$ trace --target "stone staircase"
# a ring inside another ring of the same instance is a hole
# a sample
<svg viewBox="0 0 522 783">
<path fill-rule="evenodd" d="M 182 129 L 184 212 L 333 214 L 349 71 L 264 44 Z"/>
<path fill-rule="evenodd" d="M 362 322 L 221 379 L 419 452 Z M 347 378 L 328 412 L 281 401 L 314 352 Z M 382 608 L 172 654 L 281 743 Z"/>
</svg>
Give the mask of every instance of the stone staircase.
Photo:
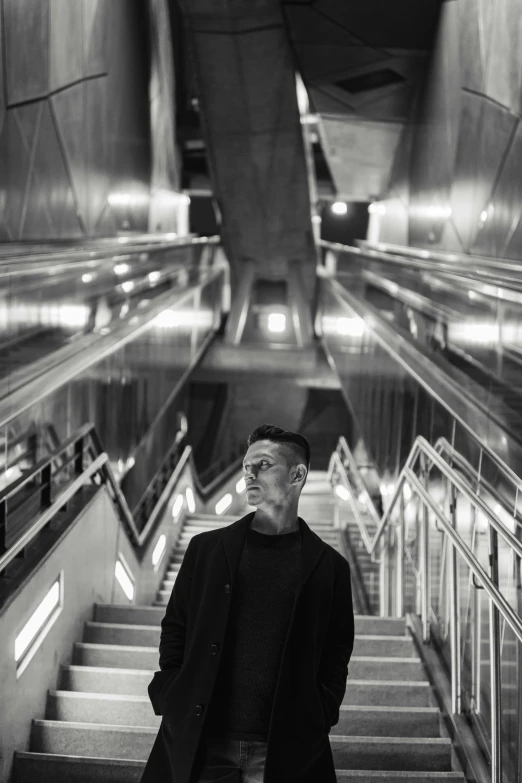
<svg viewBox="0 0 522 783">
<path fill-rule="evenodd" d="M 94 605 L 93 620 L 86 623 L 82 641 L 75 644 L 71 665 L 63 665 L 57 689 L 49 692 L 45 719 L 33 720 L 29 751 L 16 753 L 13 783 L 138 783 L 160 723 L 148 700 L 147 687 L 158 664 L 160 623 L 188 542 L 194 534 L 232 522 L 232 518 L 196 516 L 187 520 L 153 606 Z M 338 724 L 331 729 L 330 738 L 338 780 L 348 780 L 363 783 L 427 783 L 431 781 L 464 781 L 425 673 L 404 620 L 356 615 L 354 652 L 350 662 L 347 686 Z M 332 524 L 332 499 L 323 473 L 310 475 L 300 506 L 300 514 L 323 539 L 342 552 L 342 542 Z"/>
</svg>

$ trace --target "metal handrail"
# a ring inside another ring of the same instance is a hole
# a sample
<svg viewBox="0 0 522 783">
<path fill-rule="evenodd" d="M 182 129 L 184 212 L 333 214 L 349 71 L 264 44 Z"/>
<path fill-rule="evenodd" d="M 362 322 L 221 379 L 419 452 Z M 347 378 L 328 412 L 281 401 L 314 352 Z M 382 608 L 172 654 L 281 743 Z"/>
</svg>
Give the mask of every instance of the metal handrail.
<svg viewBox="0 0 522 783">
<path fill-rule="evenodd" d="M 423 454 L 428 458 L 430 463 L 438 468 L 469 501 L 475 508 L 486 516 L 491 524 L 510 546 L 517 552 L 518 556 L 522 558 L 522 544 L 497 518 L 493 512 L 487 505 L 441 456 L 440 452 L 449 447 L 454 457 L 455 451 L 443 437 L 438 440 L 435 448 L 422 436 L 417 436 L 406 462 L 400 474 L 391 500 L 381 519 L 378 519 L 377 530 L 372 538 L 362 518 L 357 514 L 357 523 L 369 555 L 373 554 L 389 522 L 392 511 L 401 493 L 405 480 L 419 456 Z M 346 479 L 346 489 L 350 491 L 349 481 L 343 463 L 337 451 L 332 454 L 328 472 L 330 482 L 334 465 L 341 467 Z M 346 457 L 351 452 L 342 435 L 338 441 Z M 507 466 L 503 466 L 505 476 L 512 472 Z M 367 507 L 373 509 L 372 516 L 376 516 L 375 508 L 372 504 Z M 352 454 L 351 462 L 357 467 Z M 467 461 L 461 458 L 463 463 Z"/>
<path fill-rule="evenodd" d="M 445 453 L 454 461 L 458 461 L 461 467 L 470 469 L 474 479 L 480 479 L 478 472 L 443 438 L 438 440 L 435 449 L 423 436 L 418 436 L 401 471 L 390 504 L 383 515 L 373 540 L 366 529 L 362 538 L 368 552 L 372 554 L 380 541 L 381 547 L 381 615 L 389 614 L 388 590 L 390 574 L 391 545 L 383 537 L 386 530 L 392 526 L 398 529 L 395 553 L 397 584 L 396 615 L 404 616 L 404 558 L 407 552 L 404 527 L 404 506 L 402 506 L 398 526 L 390 521 L 398 500 L 402 501 L 405 484 L 419 497 L 425 511 L 432 513 L 440 525 L 439 529 L 452 544 L 449 551 L 450 586 L 455 595 L 451 605 L 450 631 L 451 655 L 451 709 L 454 714 L 461 712 L 460 601 L 456 595 L 458 581 L 457 557 L 466 562 L 475 587 L 482 587 L 490 600 L 490 616 L 489 633 L 491 672 L 491 755 L 492 783 L 502 783 L 502 766 L 500 696 L 501 681 L 500 660 L 500 620 L 506 622 L 522 644 L 522 618 L 512 608 L 499 590 L 497 553 L 499 534 L 518 558 L 522 558 L 522 544 L 495 515 L 479 495 L 441 455 Z M 470 504 L 487 518 L 489 523 L 491 577 L 456 530 L 456 491 L 468 499 Z M 429 556 L 428 515 L 422 514 L 421 548 L 419 558 L 422 632 L 424 642 L 430 642 L 429 611 Z M 434 500 L 413 469 L 419 459 L 421 463 L 423 481 L 434 466 L 450 481 L 452 495 L 451 520 Z M 351 466 L 357 467 L 344 438 L 339 438 L 338 446 L 330 459 L 328 478 L 332 483 L 335 469 L 350 494 L 350 483 L 340 451 Z M 497 458 L 496 462 L 506 477 L 511 477 L 512 471 Z M 363 519 L 356 512 L 357 522 L 362 532 L 365 527 Z M 517 491 L 520 481 L 515 475 Z"/>
</svg>

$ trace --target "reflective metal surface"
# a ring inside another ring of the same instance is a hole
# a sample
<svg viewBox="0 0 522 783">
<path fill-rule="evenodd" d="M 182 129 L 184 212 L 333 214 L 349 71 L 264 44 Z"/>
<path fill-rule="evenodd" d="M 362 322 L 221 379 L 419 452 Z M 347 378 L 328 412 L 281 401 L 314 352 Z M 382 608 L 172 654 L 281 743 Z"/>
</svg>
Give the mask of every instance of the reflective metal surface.
<svg viewBox="0 0 522 783">
<path fill-rule="evenodd" d="M 47 448 L 46 432 L 52 423 L 55 440 L 60 442 L 88 421 L 94 423 L 131 509 L 137 504 L 168 451 L 177 428 L 176 415 L 185 403 L 179 391 L 188 368 L 193 366 L 219 324 L 222 308 L 226 268 L 211 268 L 212 258 L 200 255 L 209 248 L 201 242 L 197 247 L 181 248 L 180 252 L 188 254 L 188 265 L 156 264 L 166 279 L 150 282 L 148 261 L 137 257 L 126 275 L 141 291 L 122 316 L 120 302 L 107 310 L 111 317 L 102 328 L 94 327 L 92 333 L 77 335 L 66 355 L 58 351 L 60 362 L 51 368 L 47 357 L 40 376 L 31 380 L 0 402 L 0 439 L 4 465 L 3 484 L 12 482 L 23 465 L 16 465 L 16 452 L 24 447 L 26 432 L 34 433 L 33 459 L 37 461 Z M 114 286 L 112 261 L 110 282 Z M 149 299 L 145 307 L 140 306 L 144 299 Z"/>
</svg>

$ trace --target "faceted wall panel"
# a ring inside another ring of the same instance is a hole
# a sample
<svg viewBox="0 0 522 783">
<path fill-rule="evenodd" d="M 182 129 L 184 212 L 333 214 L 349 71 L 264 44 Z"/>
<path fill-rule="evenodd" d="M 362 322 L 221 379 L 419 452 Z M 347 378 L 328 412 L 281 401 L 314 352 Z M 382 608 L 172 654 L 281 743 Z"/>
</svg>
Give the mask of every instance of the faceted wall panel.
<svg viewBox="0 0 522 783">
<path fill-rule="evenodd" d="M 459 0 L 444 3 L 429 76 L 420 95 L 418 110 L 409 124 L 414 141 L 409 167 L 410 198 L 408 218 L 410 244 L 467 253 L 522 258 L 522 134 L 520 127 L 522 85 L 522 4 L 517 0 Z M 391 201 L 396 197 L 395 171 L 389 184 L 387 198 Z M 391 235 L 389 224 L 383 221 L 380 239 L 386 242 Z"/>
<path fill-rule="evenodd" d="M 4 32 L 7 92 L 7 100 L 10 105 L 44 96 L 48 90 L 48 0 L 3 0 Z"/>
<path fill-rule="evenodd" d="M 144 231 L 148 225 L 147 205 L 116 213 L 108 202 L 110 192 L 148 193 L 150 184 L 150 137 L 148 88 L 149 50 L 146 0 L 0 0 L 0 22 L 4 19 L 3 44 L 5 48 L 5 71 L 3 75 L 7 105 L 3 123 L 4 106 L 0 102 L 0 240 L 71 238 L 111 234 L 123 228 Z"/>
</svg>

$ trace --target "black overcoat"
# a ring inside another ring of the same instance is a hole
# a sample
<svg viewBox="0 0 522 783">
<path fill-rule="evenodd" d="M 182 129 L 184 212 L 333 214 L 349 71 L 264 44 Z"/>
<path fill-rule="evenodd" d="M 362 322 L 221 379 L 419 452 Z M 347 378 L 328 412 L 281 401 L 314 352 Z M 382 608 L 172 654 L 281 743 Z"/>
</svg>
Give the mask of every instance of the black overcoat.
<svg viewBox="0 0 522 783">
<path fill-rule="evenodd" d="M 339 708 L 345 694 L 349 660 L 353 651 L 354 627 L 350 568 L 345 558 L 310 529 L 304 520 L 298 517 L 302 540 L 301 571 L 281 660 L 269 727 L 264 783 L 335 783 L 336 777 L 328 732 L 339 721 Z M 195 535 L 189 543 L 162 621 L 159 667 L 148 689 L 155 714 L 162 716 L 162 722 L 142 777 L 142 783 L 197 783 L 202 761 L 203 731 L 224 641 L 236 571 L 247 531 L 255 512 L 251 512 L 229 526 Z"/>
</svg>

